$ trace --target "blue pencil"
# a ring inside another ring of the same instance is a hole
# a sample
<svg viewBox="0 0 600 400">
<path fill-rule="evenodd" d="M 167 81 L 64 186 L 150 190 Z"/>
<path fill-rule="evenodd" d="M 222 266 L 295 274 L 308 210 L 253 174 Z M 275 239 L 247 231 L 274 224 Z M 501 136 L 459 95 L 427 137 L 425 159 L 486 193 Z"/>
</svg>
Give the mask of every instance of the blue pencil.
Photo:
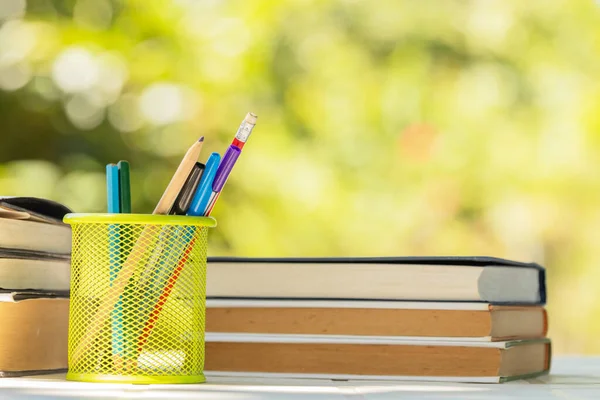
<svg viewBox="0 0 600 400">
<path fill-rule="evenodd" d="M 108 164 L 106 167 L 107 198 L 108 209 L 108 213 L 120 213 L 120 193 L 119 170 L 117 164 Z"/>
<path fill-rule="evenodd" d="M 116 164 L 107 164 L 106 169 L 107 199 L 108 213 L 120 213 L 120 192 L 119 169 Z M 118 274 L 120 265 L 119 236 L 119 225 L 109 225 L 109 252 L 110 274 L 110 280 L 111 284 Z M 111 314 L 112 339 L 113 355 L 117 354 L 121 354 L 123 345 L 122 338 L 122 325 L 118 314 L 123 311 L 117 307 Z M 122 306 L 121 302 L 118 303 Z"/>
</svg>

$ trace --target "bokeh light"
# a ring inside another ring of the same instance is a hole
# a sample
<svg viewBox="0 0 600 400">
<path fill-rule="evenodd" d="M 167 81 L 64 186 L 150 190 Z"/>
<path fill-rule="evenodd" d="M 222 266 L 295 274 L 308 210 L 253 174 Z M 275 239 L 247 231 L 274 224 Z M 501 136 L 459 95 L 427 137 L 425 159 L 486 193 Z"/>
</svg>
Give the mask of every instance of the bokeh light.
<svg viewBox="0 0 600 400">
<path fill-rule="evenodd" d="M 223 152 L 247 111 L 258 114 L 258 124 L 213 212 L 219 225 L 210 235 L 209 254 L 247 256 L 339 256 L 488 255 L 542 263 L 548 270 L 550 331 L 557 352 L 599 353 L 599 269 L 595 267 L 600 236 L 600 92 L 599 88 L 600 12 L 598 2 L 536 1 L 445 1 L 432 4 L 407 0 L 371 2 L 364 0 L 201 1 L 187 0 L 0 0 L 0 136 L 0 195 L 37 195 L 61 201 L 80 213 L 105 211 L 104 165 L 123 159 L 131 161 L 134 212 L 151 213 L 188 146 L 204 135 L 203 160 L 213 151 Z"/>
<path fill-rule="evenodd" d="M 25 14 L 26 8 L 26 0 L 3 0 L 0 4 L 0 20 L 4 20 L 16 18 L 21 17 Z"/>
<path fill-rule="evenodd" d="M 54 62 L 52 71 L 54 79 L 59 88 L 65 92 L 70 93 L 82 92 L 92 88 L 98 81 L 100 73 L 98 64 L 95 58 L 87 49 L 79 47 L 72 47 L 64 50 L 58 55 Z"/>
</svg>

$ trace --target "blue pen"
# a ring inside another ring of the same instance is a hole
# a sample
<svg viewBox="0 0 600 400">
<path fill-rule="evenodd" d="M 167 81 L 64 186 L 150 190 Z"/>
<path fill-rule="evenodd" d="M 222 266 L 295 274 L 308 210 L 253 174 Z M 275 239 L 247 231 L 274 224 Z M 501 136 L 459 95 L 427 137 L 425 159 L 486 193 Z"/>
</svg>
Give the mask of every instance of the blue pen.
<svg viewBox="0 0 600 400">
<path fill-rule="evenodd" d="M 201 181 L 186 215 L 193 216 L 202 216 L 208 205 L 211 197 L 213 183 L 221 158 L 220 153 L 213 152 L 208 159 Z"/>
</svg>

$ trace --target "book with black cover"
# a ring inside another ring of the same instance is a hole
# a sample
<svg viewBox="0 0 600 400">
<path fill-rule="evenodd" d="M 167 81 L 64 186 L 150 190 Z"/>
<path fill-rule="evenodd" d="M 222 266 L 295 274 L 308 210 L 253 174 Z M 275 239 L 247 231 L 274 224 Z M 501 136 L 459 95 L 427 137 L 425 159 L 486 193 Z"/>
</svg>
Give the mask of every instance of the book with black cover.
<svg viewBox="0 0 600 400">
<path fill-rule="evenodd" d="M 62 218 L 73 210 L 62 204 L 48 199 L 33 197 L 5 196 L 0 196 L 0 216 L 4 212 L 7 216 L 11 216 L 21 219 L 28 219 L 43 222 L 62 224 Z"/>
<path fill-rule="evenodd" d="M 367 257 L 289 258 L 217 257 L 208 257 L 207 286 L 207 298 L 319 299 L 326 300 L 378 300 L 484 302 L 494 304 L 527 304 L 544 305 L 546 301 L 546 284 L 545 269 L 537 263 L 527 263 L 493 257 L 448 256 L 444 257 Z"/>
</svg>

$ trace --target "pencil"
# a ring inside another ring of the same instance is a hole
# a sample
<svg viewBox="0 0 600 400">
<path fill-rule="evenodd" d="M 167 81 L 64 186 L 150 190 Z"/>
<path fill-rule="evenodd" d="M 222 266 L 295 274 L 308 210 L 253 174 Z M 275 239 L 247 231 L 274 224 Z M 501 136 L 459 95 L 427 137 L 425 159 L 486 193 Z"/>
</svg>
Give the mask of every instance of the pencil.
<svg viewBox="0 0 600 400">
<path fill-rule="evenodd" d="M 120 200 L 122 193 L 120 193 L 122 187 L 121 185 L 122 181 L 118 165 L 111 163 L 106 166 L 107 202 L 107 209 L 109 213 L 121 213 L 121 207 Z M 120 264 L 119 258 L 121 258 L 119 242 L 119 224 L 112 224 L 108 226 L 109 238 L 109 251 L 110 277 L 111 285 L 118 273 Z M 118 309 L 113 311 L 111 316 L 112 336 L 112 349 L 114 357 L 122 353 L 122 336 L 122 327 L 121 320 L 118 316 Z"/>
<path fill-rule="evenodd" d="M 124 313 L 124 308 L 123 299 L 120 298 L 111 314 L 112 331 L 113 339 L 113 357 L 116 358 L 124 357 L 128 352 L 128 339 L 125 335 L 129 332 L 127 325 L 132 323 L 122 317 Z M 130 165 L 128 161 L 124 160 L 120 160 L 117 164 L 118 169 L 119 183 L 120 213 L 131 213 Z M 117 274 L 120 266 L 126 256 L 126 251 L 122 251 L 118 256 L 117 267 L 113 272 L 113 280 Z M 118 224 L 114 228 L 119 229 Z"/>
<path fill-rule="evenodd" d="M 174 203 L 198 159 L 201 152 L 204 140 L 202 136 L 198 141 L 193 144 L 186 153 L 184 157 L 157 205 L 152 214 L 169 214 Z"/>
<path fill-rule="evenodd" d="M 120 203 L 121 213 L 131 213 L 131 200 L 130 177 L 130 166 L 128 162 L 124 160 L 120 160 L 117 165 L 119 170 L 120 196 Z"/>
<path fill-rule="evenodd" d="M 120 192 L 119 173 L 118 166 L 112 163 L 107 165 L 106 166 L 106 174 L 107 196 L 107 207 L 108 213 L 120 213 Z"/>
<path fill-rule="evenodd" d="M 102 299 L 92 321 L 81 340 L 72 353 L 72 364 L 76 365 L 89 347 L 96 339 L 98 334 L 103 327 L 111 312 L 117 304 L 120 297 L 134 273 L 137 264 L 142 258 L 148 247 L 153 244 L 153 237 L 160 232 L 158 226 L 149 225 L 143 229 L 128 257 L 123 264 L 120 270 L 108 292 Z M 182 187 L 200 155 L 204 140 L 202 136 L 197 142 L 192 145 L 185 155 L 154 211 L 153 214 L 168 214 Z M 122 362 L 117 355 L 114 360 L 117 365 Z"/>
<path fill-rule="evenodd" d="M 170 276 L 165 287 L 159 297 L 157 302 L 155 302 L 149 318 L 144 327 L 138 341 L 138 353 L 142 352 L 148 338 L 156 323 L 165 303 L 171 292 L 180 274 L 188 259 L 190 254 L 193 249 L 196 238 L 195 237 L 190 240 L 188 247 L 185 250 L 183 256 L 179 261 L 176 268 L 174 270 L 172 276 Z"/>
</svg>

